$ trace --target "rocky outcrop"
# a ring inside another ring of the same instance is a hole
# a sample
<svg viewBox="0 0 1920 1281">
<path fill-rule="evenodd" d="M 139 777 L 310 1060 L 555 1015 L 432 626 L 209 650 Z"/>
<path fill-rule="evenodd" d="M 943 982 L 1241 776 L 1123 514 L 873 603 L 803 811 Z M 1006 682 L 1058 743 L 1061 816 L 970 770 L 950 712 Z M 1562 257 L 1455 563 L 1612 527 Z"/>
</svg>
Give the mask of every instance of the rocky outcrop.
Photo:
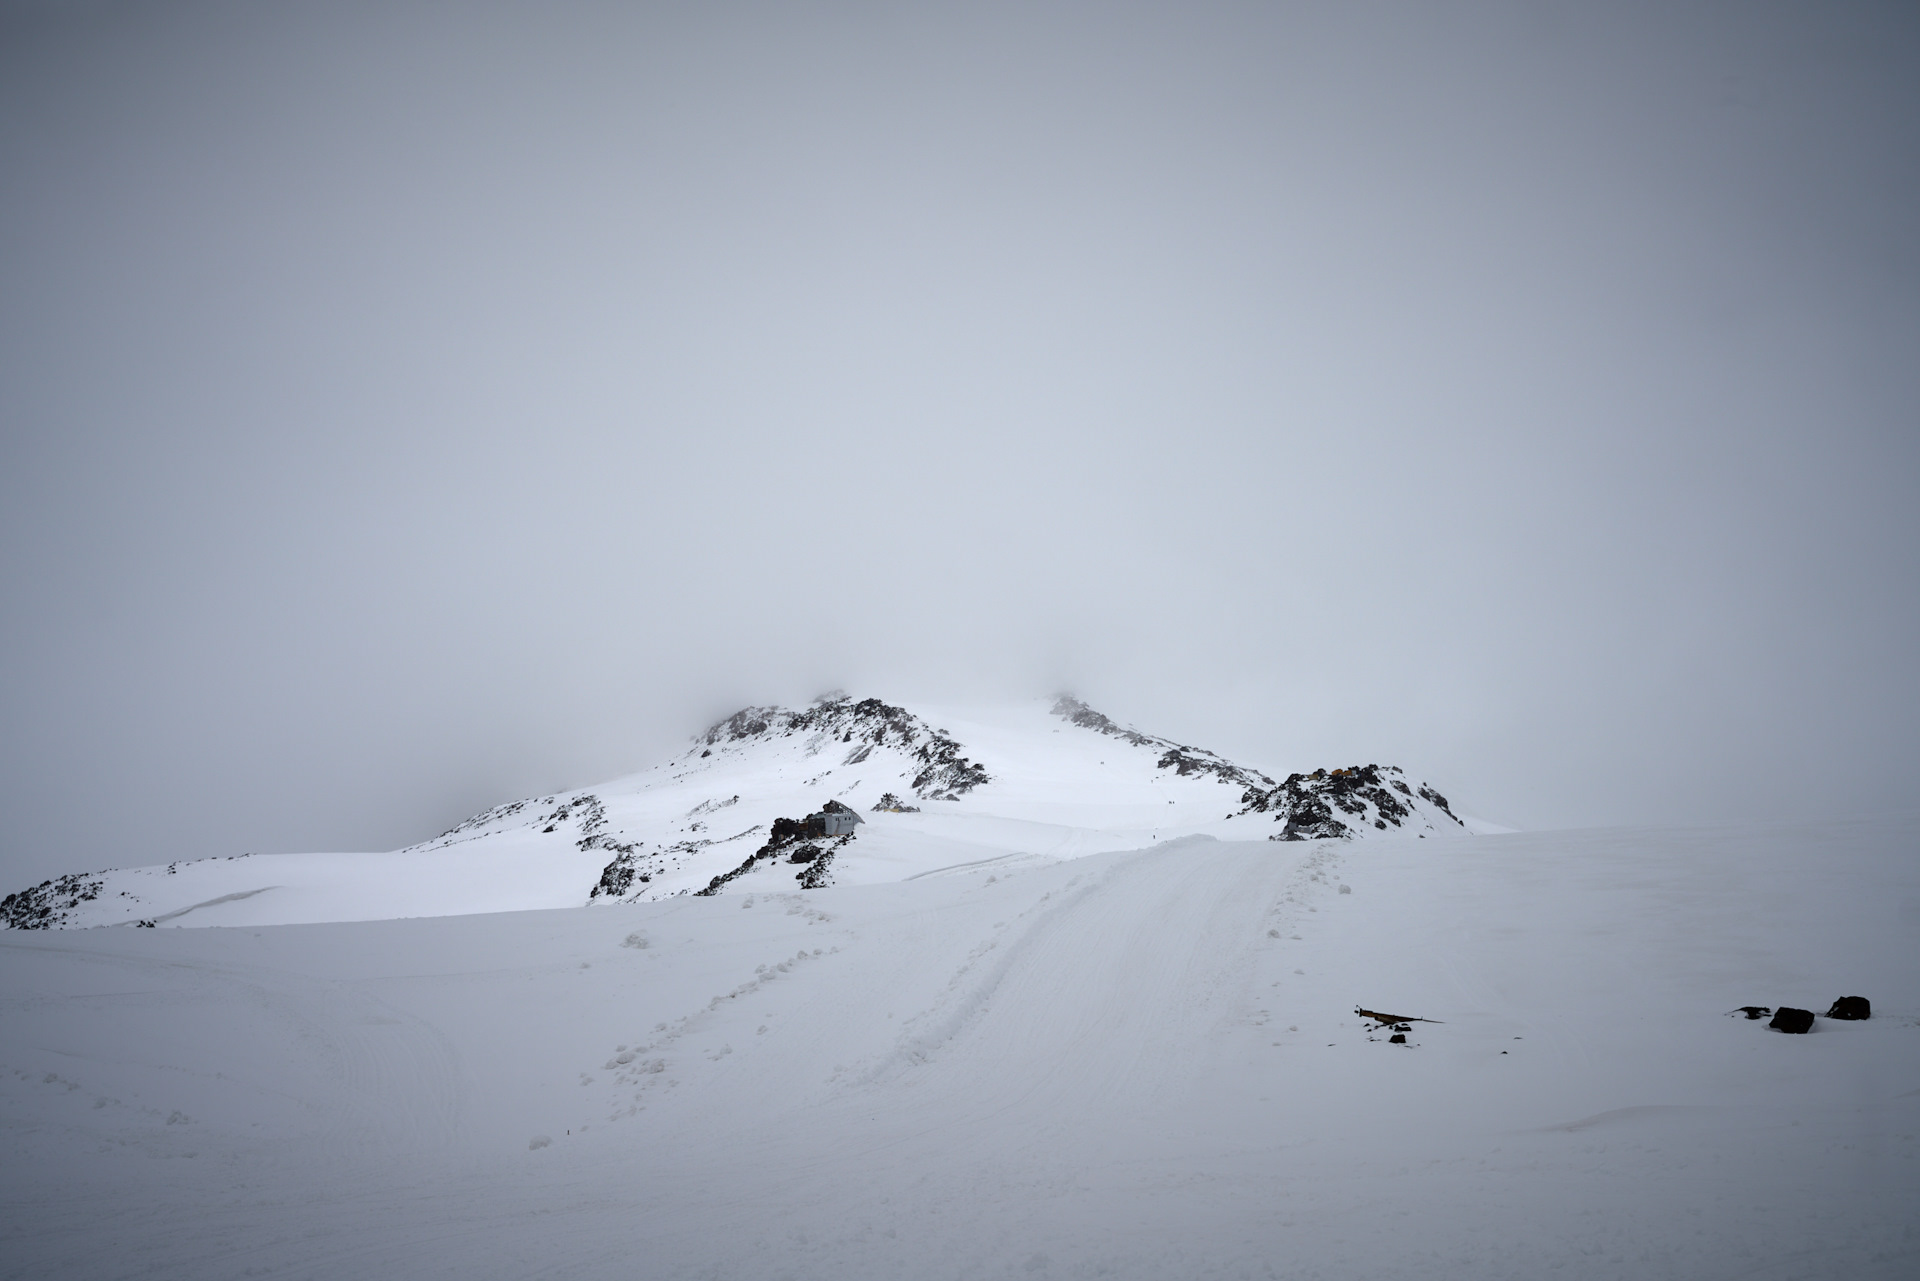
<svg viewBox="0 0 1920 1281">
<path fill-rule="evenodd" d="M 105 885 L 99 874 L 69 874 L 0 898 L 0 924 L 7 928 L 32 930 L 64 928 L 69 922 L 75 909 L 98 898 Z"/>
<path fill-rule="evenodd" d="M 831 868 L 835 855 L 854 839 L 854 835 L 850 833 L 834 839 L 822 849 L 818 855 L 808 861 L 806 866 L 797 879 L 800 888 L 805 889 L 821 888 L 832 883 Z"/>
<path fill-rule="evenodd" d="M 590 899 L 605 896 L 615 898 L 623 897 L 631 890 L 637 880 L 643 885 L 652 879 L 640 873 L 633 854 L 619 854 L 603 869 L 600 879 L 588 895 Z"/>
<path fill-rule="evenodd" d="M 805 821 L 783 817 L 773 820 L 768 841 L 731 871 L 715 876 L 705 888 L 696 892 L 696 896 L 715 896 L 731 882 L 751 871 L 762 861 L 776 862 L 784 855 L 788 862 L 802 865 L 803 870 L 796 877 L 801 888 L 817 888 L 830 883 L 829 869 L 835 855 L 853 839 L 855 834 L 851 833 L 828 839 L 809 838 Z"/>
<path fill-rule="evenodd" d="M 1399 766 L 1367 765 L 1291 774 L 1284 782 L 1265 789 L 1250 788 L 1243 794 L 1240 814 L 1269 813 L 1283 828 L 1268 839 L 1287 841 L 1350 838 L 1367 826 L 1383 831 L 1403 826 L 1416 817 L 1416 797 L 1457 825 L 1465 827 L 1451 811 L 1444 796 L 1427 785 L 1411 788 Z"/>
</svg>

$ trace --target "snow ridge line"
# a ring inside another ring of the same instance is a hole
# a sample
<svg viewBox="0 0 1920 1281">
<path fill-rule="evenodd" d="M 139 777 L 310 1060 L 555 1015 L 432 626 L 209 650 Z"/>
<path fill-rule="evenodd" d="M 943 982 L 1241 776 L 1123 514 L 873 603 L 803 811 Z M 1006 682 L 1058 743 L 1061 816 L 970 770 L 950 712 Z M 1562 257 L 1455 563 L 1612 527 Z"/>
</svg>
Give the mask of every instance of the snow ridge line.
<svg viewBox="0 0 1920 1281">
<path fill-rule="evenodd" d="M 584 852 L 596 849 L 607 849 L 619 854 L 633 854 L 644 842 L 620 842 L 607 832 L 607 816 L 604 802 L 593 792 L 577 792 L 517 800 L 493 807 L 465 820 L 430 840 L 405 848 L 411 850 L 444 847 L 490 835 L 496 825 L 521 814 L 531 806 L 554 805 L 549 812 L 521 821 L 516 827 L 530 827 L 545 833 L 553 832 L 562 824 L 578 820 L 580 835 L 575 847 Z"/>
<path fill-rule="evenodd" d="M 1071 695 L 1060 694 L 1050 712 L 1077 726 L 1123 740 L 1134 746 L 1153 748 L 1162 752 L 1157 764 L 1160 769 L 1173 768 L 1178 775 L 1201 774 L 1213 775 L 1220 782 L 1249 789 L 1275 787 L 1274 780 L 1259 772 L 1239 765 L 1209 750 L 1181 744 L 1156 736 L 1144 734 L 1130 727 L 1124 728 Z"/>
</svg>

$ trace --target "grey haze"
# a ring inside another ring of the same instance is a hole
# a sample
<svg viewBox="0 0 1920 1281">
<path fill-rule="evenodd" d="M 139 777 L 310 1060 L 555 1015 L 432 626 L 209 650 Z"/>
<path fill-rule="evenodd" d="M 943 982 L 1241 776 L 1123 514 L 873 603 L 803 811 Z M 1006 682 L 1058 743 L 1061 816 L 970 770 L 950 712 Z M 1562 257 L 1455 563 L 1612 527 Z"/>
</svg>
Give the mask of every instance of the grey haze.
<svg viewBox="0 0 1920 1281">
<path fill-rule="evenodd" d="M 1114 717 L 1275 770 L 1391 760 L 1439 783 L 1469 812 L 1525 826 L 1863 814 L 1915 804 L 1920 361 L 1920 20 L 1909 4 L 454 5 L 26 3 L 0 16 L 1 889 L 64 871 L 254 850 L 394 848 L 492 803 L 644 767 L 738 704 L 801 700 L 834 686 L 893 699 L 997 699 L 1071 689 Z"/>
</svg>

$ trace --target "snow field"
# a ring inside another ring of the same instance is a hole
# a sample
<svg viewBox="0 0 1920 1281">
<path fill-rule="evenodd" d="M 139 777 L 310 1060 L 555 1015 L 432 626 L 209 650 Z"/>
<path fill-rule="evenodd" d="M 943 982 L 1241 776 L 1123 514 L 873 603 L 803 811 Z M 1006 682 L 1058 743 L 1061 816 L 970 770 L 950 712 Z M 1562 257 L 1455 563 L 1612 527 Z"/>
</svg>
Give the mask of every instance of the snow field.
<svg viewBox="0 0 1920 1281">
<path fill-rule="evenodd" d="M 908 881 L 805 892 L 759 890 L 603 908 L 242 930 L 104 930 L 0 935 L 0 1113 L 7 1141 L 4 1276 L 1082 1277 L 1909 1277 L 1920 1262 L 1920 948 L 1920 866 L 1909 827 L 1843 826 L 1558 833 L 1307 845 L 1191 839 L 1063 862 L 992 863 Z M 1854 991 L 1874 999 L 1875 1019 L 1786 1037 L 1724 1013 L 1745 1002 L 1813 1006 Z M 1355 1004 L 1433 1019 L 1396 1047 L 1351 1013 Z"/>
</svg>

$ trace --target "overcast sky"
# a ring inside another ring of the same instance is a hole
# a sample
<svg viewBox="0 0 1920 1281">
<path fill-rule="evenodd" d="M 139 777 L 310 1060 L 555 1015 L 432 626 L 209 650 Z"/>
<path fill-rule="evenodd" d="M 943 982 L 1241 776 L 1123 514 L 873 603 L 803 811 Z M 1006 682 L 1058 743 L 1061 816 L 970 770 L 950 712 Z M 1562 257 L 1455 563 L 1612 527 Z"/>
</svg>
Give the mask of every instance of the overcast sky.
<svg viewBox="0 0 1920 1281">
<path fill-rule="evenodd" d="M 15 4 L 0 17 L 0 880 L 5 891 L 60 872 L 247 851 L 395 848 L 504 798 L 590 783 L 654 762 L 733 707 L 844 688 L 898 700 L 1019 698 L 1069 687 L 1115 717 L 1279 771 L 1368 760 L 1405 764 L 1472 812 L 1527 827 L 1856 814 L 1914 807 L 1920 733 L 1920 13 L 1910 4 L 1177 4 L 312 4 Z"/>
</svg>

